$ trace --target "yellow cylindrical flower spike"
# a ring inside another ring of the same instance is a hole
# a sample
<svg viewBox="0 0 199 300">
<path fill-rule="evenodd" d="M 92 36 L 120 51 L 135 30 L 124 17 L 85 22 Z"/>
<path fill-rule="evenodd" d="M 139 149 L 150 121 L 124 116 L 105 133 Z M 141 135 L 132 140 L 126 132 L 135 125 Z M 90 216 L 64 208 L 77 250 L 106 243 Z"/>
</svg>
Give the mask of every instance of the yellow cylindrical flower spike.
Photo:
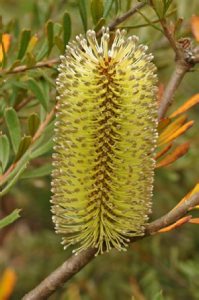
<svg viewBox="0 0 199 300">
<path fill-rule="evenodd" d="M 95 32 L 89 29 L 86 40 L 82 35 L 76 36 L 76 41 L 70 43 L 67 47 L 65 56 L 61 56 L 61 63 L 59 67 L 59 75 L 57 81 L 58 99 L 55 130 L 53 164 L 54 166 L 52 186 L 53 219 L 56 231 L 63 235 L 64 248 L 77 243 L 76 253 L 89 247 L 97 247 L 97 254 L 115 248 L 119 250 L 125 250 L 132 237 L 143 235 L 150 211 L 153 185 L 154 169 L 154 151 L 157 139 L 157 120 L 156 81 L 155 66 L 151 61 L 154 57 L 150 54 L 146 54 L 147 46 L 137 44 L 138 40 L 137 36 L 125 37 L 125 31 L 116 30 L 112 43 L 108 28 L 103 30 L 101 40 L 98 44 Z"/>
</svg>

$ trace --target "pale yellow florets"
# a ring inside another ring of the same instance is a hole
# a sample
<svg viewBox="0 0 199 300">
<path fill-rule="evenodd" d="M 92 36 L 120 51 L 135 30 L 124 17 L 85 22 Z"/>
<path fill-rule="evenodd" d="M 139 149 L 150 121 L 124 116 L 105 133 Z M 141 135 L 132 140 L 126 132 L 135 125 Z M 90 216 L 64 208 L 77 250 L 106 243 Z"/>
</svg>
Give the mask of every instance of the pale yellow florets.
<svg viewBox="0 0 199 300">
<path fill-rule="evenodd" d="M 53 218 L 57 232 L 63 234 L 63 243 L 66 247 L 73 244 L 79 245 L 76 251 L 80 251 L 89 247 L 96 247 L 99 253 L 115 248 L 119 250 L 126 250 L 131 237 L 143 235 L 151 204 L 153 184 L 154 163 L 154 153 L 157 137 L 157 105 L 155 97 L 156 83 L 155 66 L 151 63 L 152 55 L 146 54 L 147 46 L 137 44 L 138 38 L 134 36 L 126 38 L 125 31 L 117 30 L 111 38 L 108 29 L 104 29 L 100 42 L 97 41 L 95 31 L 88 30 L 86 40 L 81 34 L 76 40 L 68 45 L 65 56 L 61 56 L 61 62 L 57 81 L 58 99 L 55 128 L 54 167 L 52 185 Z"/>
</svg>

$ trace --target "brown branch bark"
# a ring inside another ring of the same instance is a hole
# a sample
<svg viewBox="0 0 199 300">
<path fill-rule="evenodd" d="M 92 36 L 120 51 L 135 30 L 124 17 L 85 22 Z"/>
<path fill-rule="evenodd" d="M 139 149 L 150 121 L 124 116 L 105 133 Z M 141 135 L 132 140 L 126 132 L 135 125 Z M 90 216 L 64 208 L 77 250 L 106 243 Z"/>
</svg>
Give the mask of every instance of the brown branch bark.
<svg viewBox="0 0 199 300">
<path fill-rule="evenodd" d="M 175 70 L 174 71 L 166 87 L 161 100 L 159 108 L 158 115 L 159 120 L 163 118 L 165 115 L 168 109 L 172 103 L 174 95 L 178 87 L 181 83 L 186 73 L 187 72 L 188 72 L 191 67 L 191 66 L 185 64 L 179 63 L 181 62 L 176 62 Z"/>
<path fill-rule="evenodd" d="M 160 25 L 161 23 L 164 33 L 165 37 L 167 38 L 175 54 L 175 69 L 168 83 L 164 92 L 160 103 L 158 116 L 159 120 L 163 118 L 171 104 L 172 104 L 173 98 L 177 89 L 181 83 L 186 73 L 190 71 L 194 66 L 195 64 L 199 62 L 198 58 L 194 55 L 194 49 L 191 49 L 191 43 L 188 50 L 185 42 L 185 45 L 184 45 L 175 39 L 174 33 L 172 28 L 170 27 L 165 18 L 164 18 L 160 20 Z M 186 38 L 182 40 L 186 41 Z"/>
<path fill-rule="evenodd" d="M 92 260 L 95 256 L 96 250 L 92 248 L 90 248 L 85 251 L 81 252 L 77 255 L 73 255 L 47 277 L 36 287 L 22 298 L 22 300 L 37 300 L 48 299 L 49 296 L 66 282 L 74 275 L 77 273 Z M 160 218 L 150 223 L 146 228 L 146 232 L 144 236 L 133 239 L 132 242 L 134 242 L 139 239 L 142 239 L 148 236 L 154 235 L 161 229 L 175 222 L 185 215 L 192 208 L 199 204 L 199 193 L 197 193 L 176 208 L 171 211 Z"/>
<path fill-rule="evenodd" d="M 48 60 L 39 62 L 34 65 L 30 67 L 23 65 L 16 67 L 12 69 L 4 69 L 0 71 L 0 76 L 3 76 L 5 74 L 14 74 L 24 72 L 31 69 L 41 68 L 45 67 L 46 68 L 51 68 L 51 67 L 59 62 L 59 59 L 55 58 L 55 59 Z"/>
</svg>

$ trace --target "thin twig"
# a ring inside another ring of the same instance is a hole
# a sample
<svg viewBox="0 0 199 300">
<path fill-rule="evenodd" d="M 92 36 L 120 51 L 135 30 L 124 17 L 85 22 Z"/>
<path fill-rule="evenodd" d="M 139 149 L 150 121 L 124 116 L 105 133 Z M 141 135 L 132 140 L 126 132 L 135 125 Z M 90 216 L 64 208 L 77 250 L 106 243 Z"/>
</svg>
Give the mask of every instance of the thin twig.
<svg viewBox="0 0 199 300">
<path fill-rule="evenodd" d="M 39 300 L 48 299 L 49 296 L 66 282 L 74 275 L 77 273 L 95 257 L 96 249 L 90 248 L 85 251 L 81 252 L 77 255 L 73 255 L 67 260 L 59 267 L 48 276 L 36 287 L 22 298 L 22 300 Z M 182 217 L 192 208 L 199 204 L 199 192 L 191 197 L 175 209 L 171 210 L 171 211 L 160 218 L 150 223 L 146 228 L 146 232 L 144 236 L 137 238 L 133 239 L 132 242 L 135 242 L 136 240 L 145 238 L 145 237 L 153 235 L 163 228 L 174 223 Z"/>
<path fill-rule="evenodd" d="M 0 70 L 0 76 L 4 75 L 5 74 L 14 74 L 24 72 L 28 70 L 39 68 L 43 68 L 43 67 L 47 68 L 51 68 L 51 67 L 59 62 L 59 59 L 55 58 L 53 59 L 39 62 L 32 66 L 23 65 L 16 67 L 12 69 L 4 69 Z"/>
<path fill-rule="evenodd" d="M 147 3 L 145 2 L 140 2 L 142 3 L 138 3 L 125 13 L 122 15 L 115 18 L 116 19 L 112 21 L 108 26 L 110 30 L 110 31 L 114 30 L 117 26 L 125 21 L 130 17 L 135 14 L 138 10 L 144 7 Z M 100 29 L 97 33 L 97 36 L 99 36 L 103 33 L 102 32 Z"/>
<path fill-rule="evenodd" d="M 171 104 L 173 100 L 174 95 L 178 87 L 181 83 L 186 73 L 190 68 L 188 65 L 179 63 L 177 61 L 175 68 L 175 69 L 166 87 L 160 102 L 159 108 L 158 115 L 159 120 L 163 118 Z"/>
<path fill-rule="evenodd" d="M 171 46 L 176 54 L 177 55 L 178 55 L 179 49 L 178 49 L 176 41 L 170 28 L 169 27 L 165 18 L 161 19 L 160 18 L 160 23 L 162 26 L 164 33 L 165 36 L 168 40 Z M 180 53 L 179 54 L 180 56 Z"/>
</svg>

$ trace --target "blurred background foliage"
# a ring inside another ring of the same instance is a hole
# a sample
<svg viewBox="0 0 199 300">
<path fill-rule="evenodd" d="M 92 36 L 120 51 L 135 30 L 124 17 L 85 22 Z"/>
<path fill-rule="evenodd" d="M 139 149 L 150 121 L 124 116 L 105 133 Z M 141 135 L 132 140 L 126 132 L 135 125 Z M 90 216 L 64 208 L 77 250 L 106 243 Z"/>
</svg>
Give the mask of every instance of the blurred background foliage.
<svg viewBox="0 0 199 300">
<path fill-rule="evenodd" d="M 82 33 L 88 28 L 98 29 L 103 25 L 107 25 L 117 16 L 128 10 L 136 1 L 126 1 L 46 0 L 0 0 L 0 34 L 9 33 L 11 38 L 9 50 L 3 49 L 4 54 L 0 68 L 0 133 L 5 137 L 1 140 L 3 153 L 2 173 L 11 165 L 23 158 L 22 164 L 10 171 L 10 176 L 3 186 L 0 204 L 1 209 L 0 218 L 5 217 L 16 208 L 21 208 L 21 218 L 11 225 L 1 230 L 0 237 L 0 296 L 6 284 L 11 295 L 9 299 L 18 300 L 68 257 L 71 255 L 71 249 L 64 251 L 60 244 L 60 237 L 54 233 L 50 210 L 50 181 L 53 123 L 52 119 L 55 102 L 55 79 L 57 75 L 56 63 L 60 54 L 64 53 L 65 44 L 77 34 Z M 186 225 L 178 230 L 143 240 L 130 246 L 127 253 L 119 253 L 115 251 L 97 258 L 62 288 L 49 299 L 74 300 L 124 300 L 128 299 L 143 300 L 154 300 L 199 299 L 199 240 L 197 225 Z M 198 180 L 199 161 L 198 157 L 199 141 L 198 137 L 199 123 L 198 119 L 199 107 L 195 106 L 187 115 L 196 121 L 194 125 L 178 142 L 191 141 L 190 152 L 170 166 L 156 171 L 153 211 L 152 219 L 161 216 L 174 206 L 185 194 L 191 190 Z M 174 55 L 161 31 L 156 16 L 151 8 L 147 7 L 117 27 L 127 29 L 129 34 L 137 34 L 142 42 L 147 44 L 153 53 L 158 67 L 159 80 L 164 86 L 169 79 L 174 66 Z M 167 18 L 174 20 L 183 17 L 184 21 L 177 33 L 178 37 L 190 36 L 193 40 L 193 44 L 197 45 L 191 31 L 191 15 L 199 15 L 199 0 L 186 1 L 173 0 Z M 169 111 L 173 111 L 198 91 L 198 66 L 193 71 L 187 74 L 175 96 L 175 103 Z M 37 63 L 49 61 L 46 67 L 34 67 Z M 13 69 L 19 68 L 26 64 L 26 70 L 12 73 Z M 46 121 L 45 128 L 39 126 Z"/>
</svg>

